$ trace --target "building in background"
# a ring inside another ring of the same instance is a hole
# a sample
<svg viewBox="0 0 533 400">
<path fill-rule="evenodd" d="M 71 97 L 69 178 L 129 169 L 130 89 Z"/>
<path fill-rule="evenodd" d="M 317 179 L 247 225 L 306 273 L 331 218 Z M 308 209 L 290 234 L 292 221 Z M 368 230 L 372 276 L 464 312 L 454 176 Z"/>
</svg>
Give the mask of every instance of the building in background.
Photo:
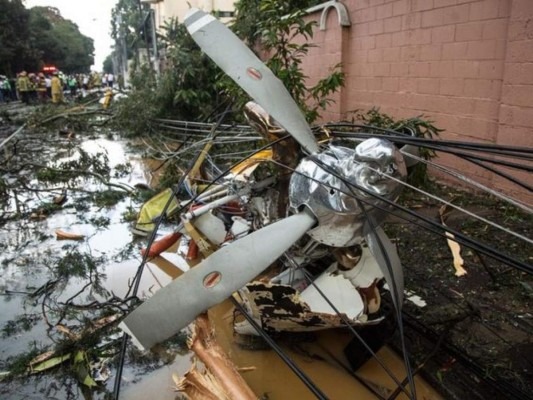
<svg viewBox="0 0 533 400">
<path fill-rule="evenodd" d="M 141 0 L 141 3 L 149 4 L 151 9 L 150 21 L 155 27 L 155 32 L 159 32 L 164 25 L 173 18 L 182 23 L 188 11 L 192 8 L 197 8 L 209 13 L 213 12 L 222 22 L 229 22 L 234 15 L 234 6 L 235 0 L 191 0 L 187 1 L 165 0 Z M 158 75 L 165 64 L 165 58 L 164 49 L 160 50 L 154 48 L 149 51 L 151 53 L 150 60 Z M 154 36 L 153 43 L 156 43 Z"/>
<path fill-rule="evenodd" d="M 185 16 L 191 7 L 194 8 L 198 8 L 206 12 L 216 12 L 217 15 L 222 21 L 229 20 L 234 16 L 234 0 L 191 0 L 187 1 L 165 0 L 141 0 L 144 4 L 149 4 L 154 11 L 156 28 L 158 30 L 164 25 L 165 21 L 169 20 L 172 18 L 177 18 L 179 22 L 183 22 Z"/>
<path fill-rule="evenodd" d="M 307 18 L 322 22 L 322 29 L 316 28 L 312 41 L 313 45 L 302 66 L 312 82 L 326 75 L 333 64 L 342 63 L 346 78 L 345 86 L 334 96 L 336 101 L 322 116 L 324 121 L 336 121 L 350 118 L 353 110 L 377 108 L 398 118 L 423 115 L 435 121 L 435 125 L 446 130 L 440 137 L 444 139 L 533 147 L 533 24 L 533 1 L 529 0 L 369 0 L 345 0 L 341 2 L 328 2 L 314 8 Z M 493 174 L 451 156 L 442 155 L 439 161 L 460 171 L 468 171 L 483 183 L 530 202 L 531 193 Z M 533 174 L 520 171 L 520 179 L 533 185 Z M 342 4 L 342 13 L 336 10 Z"/>
</svg>

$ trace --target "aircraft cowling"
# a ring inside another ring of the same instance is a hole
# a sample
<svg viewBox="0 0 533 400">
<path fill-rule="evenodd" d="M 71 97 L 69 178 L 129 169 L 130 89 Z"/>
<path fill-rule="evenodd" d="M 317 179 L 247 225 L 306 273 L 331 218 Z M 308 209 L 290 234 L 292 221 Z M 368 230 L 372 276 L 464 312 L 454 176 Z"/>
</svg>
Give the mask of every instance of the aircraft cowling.
<svg viewBox="0 0 533 400">
<path fill-rule="evenodd" d="M 383 173 L 403 181 L 407 175 L 405 163 L 402 154 L 392 143 L 384 139 L 371 138 L 362 142 L 353 149 L 341 146 L 330 145 L 324 152 L 302 159 L 291 178 L 289 192 L 290 206 L 295 212 L 305 206 L 314 214 L 318 221 L 318 226 L 308 232 L 311 237 L 319 242 L 332 247 L 345 247 L 359 244 L 364 237 L 363 227 L 367 218 L 360 206 L 358 199 L 365 205 L 366 211 L 379 226 L 387 216 L 386 211 L 373 207 L 377 205 L 383 208 L 389 207 L 385 202 L 357 188 L 361 187 L 370 192 L 394 201 L 401 192 L 402 187 L 401 183 L 383 175 Z M 328 166 L 328 171 L 324 170 L 313 158 Z"/>
</svg>

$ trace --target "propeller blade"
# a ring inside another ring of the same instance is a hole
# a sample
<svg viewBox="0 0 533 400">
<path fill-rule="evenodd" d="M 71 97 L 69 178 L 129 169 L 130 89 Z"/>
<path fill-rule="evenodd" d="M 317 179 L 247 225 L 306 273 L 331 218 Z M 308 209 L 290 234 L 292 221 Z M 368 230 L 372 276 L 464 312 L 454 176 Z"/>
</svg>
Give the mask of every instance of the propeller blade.
<svg viewBox="0 0 533 400">
<path fill-rule="evenodd" d="M 382 272 L 391 291 L 394 304 L 397 310 L 401 310 L 403 301 L 404 281 L 403 271 L 400 260 L 395 247 L 381 227 L 377 227 L 373 230 L 366 226 L 367 233 L 365 237 L 371 252 L 376 259 L 381 271 Z M 381 242 L 384 252 L 382 251 Z M 390 270 L 387 266 L 390 265 Z"/>
<path fill-rule="evenodd" d="M 192 8 L 185 18 L 184 22 L 191 36 L 205 53 L 228 75 L 275 119 L 283 128 L 287 130 L 308 153 L 318 153 L 318 145 L 301 111 L 283 84 L 230 29 L 220 22 L 213 16 L 197 9 Z"/>
<path fill-rule="evenodd" d="M 305 212 L 301 212 L 260 229 L 218 250 L 212 255 L 156 293 L 127 316 L 120 325 L 120 328 L 130 335 L 137 346 L 147 349 L 177 333 L 188 325 L 197 315 L 227 298 L 234 292 L 242 287 L 269 266 L 287 250 L 317 222 L 312 215 Z"/>
</svg>

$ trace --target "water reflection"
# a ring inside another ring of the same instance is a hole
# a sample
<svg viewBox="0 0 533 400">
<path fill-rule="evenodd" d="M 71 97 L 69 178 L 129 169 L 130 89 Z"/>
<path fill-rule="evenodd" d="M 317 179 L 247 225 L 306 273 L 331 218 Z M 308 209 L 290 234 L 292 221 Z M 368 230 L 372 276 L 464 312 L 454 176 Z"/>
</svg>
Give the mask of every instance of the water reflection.
<svg viewBox="0 0 533 400">
<path fill-rule="evenodd" d="M 109 295 L 124 296 L 140 262 L 138 254 L 141 243 L 134 239 L 122 215 L 132 207 L 137 208 L 141 205 L 128 196 L 111 207 L 96 207 L 86 200 L 83 191 L 101 192 L 107 188 L 98 181 L 83 178 L 75 180 L 78 186 L 67 185 L 68 200 L 61 208 L 49 215 L 33 220 L 24 217 L 5 222 L 0 231 L 0 310 L 0 324 L 3 334 L 0 344 L 0 370 L 4 370 L 13 358 L 32 349 L 53 348 L 56 341 L 64 339 L 52 326 L 58 321 L 58 314 L 63 302 L 68 301 L 82 305 L 92 302 L 106 300 L 106 290 Z M 125 142 L 101 137 L 82 142 L 81 148 L 93 156 L 99 152 L 107 155 L 110 168 L 120 168 L 121 174 L 111 178 L 111 182 L 125 183 L 131 186 L 139 182 L 146 183 L 150 178 L 149 173 L 138 155 L 128 151 Z M 47 382 L 60 388 L 65 382 L 55 380 L 54 375 L 41 374 L 28 380 L 24 378 L 24 385 L 16 381 L 2 387 L 1 398 L 42 398 L 43 383 Z M 17 194 L 17 200 L 4 203 L 4 213 L 35 209 L 45 202 L 51 202 L 51 192 L 27 191 L 20 190 Z M 95 261 L 95 272 L 82 271 L 72 275 L 72 271 L 61 277 L 58 272 L 58 263 L 68 254 L 85 254 Z M 161 285 L 168 283 L 170 279 L 167 274 L 149 264 L 141 282 L 140 296 L 148 296 Z M 37 154 L 34 159 L 54 160 L 54 165 L 78 159 L 79 155 L 74 149 L 57 149 L 47 148 L 47 154 Z M 99 310 L 78 310 L 74 308 L 62 319 L 62 324 L 74 328 L 80 324 L 84 318 L 95 318 Z M 86 239 L 78 242 L 57 240 L 53 231 L 57 229 L 84 235 Z M 32 177 L 29 181 L 32 188 L 53 186 L 61 188 L 64 184 L 44 185 Z M 59 279 L 51 291 L 41 291 L 46 284 Z M 55 395 L 62 399 L 67 395 L 68 389 L 58 389 Z M 48 315 L 52 329 L 43 321 L 43 311 Z M 137 368 L 127 368 L 125 373 L 137 374 Z M 7 177 L 15 182 L 20 176 Z M 95 225 L 96 220 L 102 222 L 101 226 Z M 95 290 L 100 283 L 103 290 Z"/>
<path fill-rule="evenodd" d="M 93 275 L 86 272 L 61 280 L 48 295 L 47 307 L 59 307 L 74 296 L 76 304 L 83 305 L 95 301 L 103 302 L 111 296 L 121 299 L 128 295 L 132 281 L 140 264 L 139 250 L 144 242 L 135 241 L 122 215 L 132 206 L 141 207 L 128 197 L 111 207 L 98 207 L 92 204 L 80 209 L 82 194 L 69 190 L 67 203 L 59 210 L 40 221 L 22 220 L 5 224 L 0 232 L 0 294 L 0 325 L 5 327 L 12 321 L 21 319 L 21 315 L 42 315 L 43 295 L 33 297 L 28 295 L 36 292 L 52 279 L 57 279 L 58 260 L 68 254 L 87 254 L 97 261 Z M 217 331 L 217 339 L 238 367 L 255 367 L 243 375 L 258 396 L 268 396 L 270 400 L 291 398 L 308 399 L 315 398 L 298 378 L 294 375 L 275 353 L 269 350 L 244 350 L 233 341 L 231 304 L 225 302 L 210 310 L 209 315 Z M 346 331 L 335 330 L 317 334 L 314 341 L 282 344 L 288 354 L 331 399 L 354 397 L 361 399 L 375 399 L 374 395 L 355 379 L 347 369 L 348 362 L 341 351 L 352 336 Z M 122 380 L 122 399 L 175 399 L 177 395 L 173 390 L 172 373 L 185 374 L 191 363 L 191 354 L 180 352 L 180 345 L 171 345 L 160 354 L 147 357 L 130 348 Z M 82 398 L 81 390 L 69 374 L 68 369 L 59 369 L 57 375 L 45 374 L 4 385 L 0 392 L 2 398 L 41 398 L 46 397 L 67 398 L 71 393 L 74 398 Z M 104 151 L 112 168 L 128 164 L 128 172 L 111 181 L 132 185 L 151 181 L 149 171 L 137 155 L 128 152 L 125 143 L 104 138 L 96 138 L 84 142 L 81 147 L 91 154 Z M 5 335 L 0 342 L 0 355 L 3 368 L 7 359 L 35 347 L 41 349 L 54 344 L 63 337 L 40 319 L 28 330 Z M 147 298 L 180 274 L 185 262 L 174 255 L 156 259 L 145 266 L 138 292 L 139 298 Z M 357 372 L 358 376 L 385 396 L 393 391 L 396 386 L 375 361 L 370 361 Z M 378 354 L 401 381 L 405 377 L 403 362 L 385 347 Z M 62 323 L 73 328 L 84 318 L 95 318 L 97 313 L 93 310 L 78 310 L 79 314 L 64 315 Z M 56 240 L 54 232 L 57 228 L 85 235 L 86 239 L 78 242 Z M 420 379 L 417 384 L 420 398 L 439 398 Z M 102 191 L 106 188 L 100 183 L 89 180 L 79 180 L 84 190 Z M 100 344 L 120 344 L 120 334 L 110 331 Z M 69 149 L 56 162 L 76 160 L 77 155 Z M 30 208 L 46 199 L 28 195 L 26 205 Z M 88 276 L 92 279 L 98 278 L 103 290 L 96 290 L 95 285 L 87 286 Z M 90 221 L 97 217 L 106 217 L 106 224 L 98 226 Z M 57 321 L 57 314 L 48 309 L 51 325 Z M 105 383 L 108 390 L 112 390 L 112 378 Z M 104 392 L 94 393 L 94 398 L 104 398 Z"/>
</svg>

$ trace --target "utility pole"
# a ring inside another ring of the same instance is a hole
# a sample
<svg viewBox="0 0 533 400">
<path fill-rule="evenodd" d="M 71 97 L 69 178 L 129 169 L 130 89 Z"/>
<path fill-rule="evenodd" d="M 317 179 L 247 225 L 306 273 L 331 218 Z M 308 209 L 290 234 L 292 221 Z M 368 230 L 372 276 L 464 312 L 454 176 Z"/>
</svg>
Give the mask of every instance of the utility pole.
<svg viewBox="0 0 533 400">
<path fill-rule="evenodd" d="M 150 67 L 154 68 L 153 67 L 151 60 L 146 31 L 146 19 L 143 15 L 142 9 L 141 0 L 137 0 L 138 7 L 139 17 L 142 22 L 142 28 L 144 43 L 146 47 L 146 53 Z"/>
<path fill-rule="evenodd" d="M 119 38 L 117 42 L 117 51 L 120 50 L 119 58 L 121 61 L 121 65 L 120 67 L 124 82 L 125 87 L 129 79 L 128 78 L 128 54 L 125 33 L 122 26 L 122 15 L 119 13 L 117 16 L 117 23 L 119 27 Z"/>
<path fill-rule="evenodd" d="M 124 87 L 126 87 L 129 82 L 128 65 L 128 54 L 126 40 L 124 32 L 121 31 L 120 34 L 121 45 L 120 47 L 122 51 L 121 57 L 122 63 L 123 78 L 124 82 Z"/>
<path fill-rule="evenodd" d="M 154 10 L 150 8 L 150 18 L 152 29 L 151 28 L 152 34 L 153 51 L 154 63 L 154 67 L 157 81 L 160 77 L 160 66 L 158 50 L 157 43 L 156 27 L 155 14 Z"/>
</svg>

